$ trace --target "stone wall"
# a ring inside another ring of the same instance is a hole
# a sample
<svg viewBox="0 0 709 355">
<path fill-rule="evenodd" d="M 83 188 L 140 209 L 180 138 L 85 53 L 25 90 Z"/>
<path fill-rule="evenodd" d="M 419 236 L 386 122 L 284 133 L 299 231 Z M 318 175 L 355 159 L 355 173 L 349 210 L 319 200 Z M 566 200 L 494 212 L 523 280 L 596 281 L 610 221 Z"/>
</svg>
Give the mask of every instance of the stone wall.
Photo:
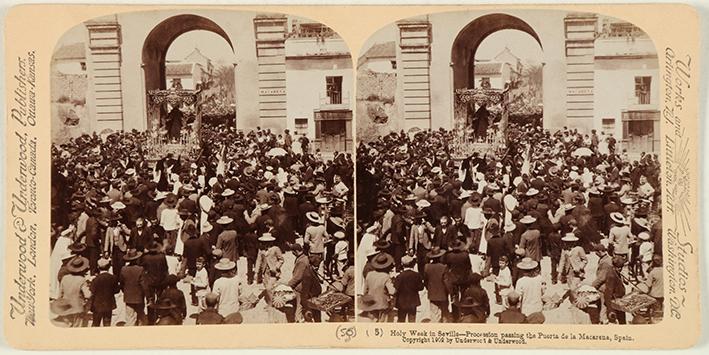
<svg viewBox="0 0 709 355">
<path fill-rule="evenodd" d="M 51 77 L 51 84 L 50 88 L 51 96 L 51 130 L 52 142 L 60 144 L 73 137 L 76 137 L 83 133 L 89 133 L 90 123 L 87 117 L 86 100 L 87 87 L 88 83 L 86 75 L 65 74 L 54 72 Z"/>
<path fill-rule="evenodd" d="M 401 129 L 395 97 L 397 82 L 396 74 L 392 73 L 379 73 L 366 70 L 358 71 L 357 84 L 357 105 L 356 110 L 357 140 L 366 142 L 375 138 L 379 135 L 385 135 L 392 131 Z"/>
</svg>

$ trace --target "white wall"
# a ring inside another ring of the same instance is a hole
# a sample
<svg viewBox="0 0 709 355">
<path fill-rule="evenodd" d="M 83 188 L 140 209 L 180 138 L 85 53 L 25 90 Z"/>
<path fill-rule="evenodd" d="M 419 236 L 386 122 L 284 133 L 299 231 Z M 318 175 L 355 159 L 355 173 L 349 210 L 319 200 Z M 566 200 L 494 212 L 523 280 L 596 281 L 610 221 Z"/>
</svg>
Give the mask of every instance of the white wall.
<svg viewBox="0 0 709 355">
<path fill-rule="evenodd" d="M 594 100 L 594 128 L 601 130 L 603 118 L 615 118 L 615 128 L 614 135 L 618 140 L 622 139 L 622 111 L 630 109 L 635 110 L 657 110 L 661 101 L 660 92 L 660 81 L 657 58 L 652 59 L 596 59 Z M 651 76 L 651 82 L 650 105 L 638 105 L 634 90 L 636 76 Z"/>
<path fill-rule="evenodd" d="M 333 62 L 329 69 L 310 70 L 286 69 L 287 105 L 287 127 L 292 133 L 295 129 L 295 118 L 308 118 L 308 130 L 307 135 L 311 140 L 315 138 L 315 131 L 314 110 L 320 106 L 320 97 L 326 97 L 326 76 L 343 76 L 342 86 L 343 96 L 343 102 L 349 98 L 349 109 L 352 110 L 352 104 L 354 95 L 353 84 L 353 71 L 351 67 L 347 68 L 337 68 Z M 303 132 L 299 129 L 297 133 L 301 134 Z"/>
<path fill-rule="evenodd" d="M 86 74 L 86 71 L 81 69 L 81 62 L 76 60 L 55 60 L 53 64 L 53 69 L 63 74 L 73 75 Z"/>
<path fill-rule="evenodd" d="M 359 70 L 370 70 L 374 72 L 383 73 L 392 73 L 396 72 L 396 69 L 393 69 L 391 62 L 396 60 L 396 58 L 372 58 L 366 60 L 366 63 L 360 66 Z"/>
</svg>

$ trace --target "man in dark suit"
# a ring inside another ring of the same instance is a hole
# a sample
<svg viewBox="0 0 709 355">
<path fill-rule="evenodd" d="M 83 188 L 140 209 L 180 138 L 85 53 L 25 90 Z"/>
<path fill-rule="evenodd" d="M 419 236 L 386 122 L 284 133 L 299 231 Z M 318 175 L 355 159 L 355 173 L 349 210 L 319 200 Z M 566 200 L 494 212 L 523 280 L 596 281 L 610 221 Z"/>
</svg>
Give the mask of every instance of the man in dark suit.
<svg viewBox="0 0 709 355">
<path fill-rule="evenodd" d="M 141 325 L 146 324 L 145 313 L 145 297 L 146 291 L 143 277 L 144 273 L 143 267 L 137 264 L 143 253 L 133 249 L 129 249 L 123 258 L 128 264 L 122 268 L 119 280 L 124 297 L 123 296 L 126 307 L 126 326 Z"/>
<path fill-rule="evenodd" d="M 141 264 L 145 271 L 144 280 L 146 288 L 146 297 L 149 304 L 155 303 L 158 297 L 164 288 L 164 282 L 168 274 L 168 267 L 166 257 L 160 250 L 160 243 L 156 242 L 152 242 L 148 249 L 148 253 L 142 256 Z"/>
<path fill-rule="evenodd" d="M 395 260 L 396 270 L 401 270 L 401 259 L 404 255 L 407 243 L 406 223 L 403 217 L 406 209 L 402 208 L 397 210 L 395 215 L 392 217 L 390 230 L 391 252 Z"/>
<path fill-rule="evenodd" d="M 184 232 L 190 233 L 189 238 L 184 243 L 183 256 L 185 259 L 187 274 L 191 276 L 195 276 L 196 268 L 196 262 L 197 258 L 202 257 L 206 260 L 209 259 L 211 253 L 211 249 L 206 238 L 197 238 L 196 231 L 197 230 L 193 229 L 190 231 L 182 231 Z"/>
<path fill-rule="evenodd" d="M 421 304 L 419 295 L 419 291 L 423 290 L 424 286 L 422 277 L 419 273 L 413 270 L 413 267 L 416 263 L 414 257 L 405 254 L 401 262 L 404 269 L 394 280 L 394 284 L 396 291 L 396 306 L 398 310 L 398 322 L 416 322 L 416 309 Z"/>
<path fill-rule="evenodd" d="M 433 246 L 439 246 L 440 248 L 445 250 L 450 248 L 454 241 L 457 240 L 457 233 L 456 228 L 449 225 L 449 218 L 446 216 L 442 216 L 440 219 L 440 224 L 435 228 L 432 242 Z"/>
<path fill-rule="evenodd" d="M 443 250 L 438 247 L 434 247 L 426 256 L 431 262 L 424 266 L 423 278 L 428 294 L 428 298 L 431 304 L 431 322 L 446 322 L 450 321 L 449 314 L 449 302 L 448 293 L 444 281 L 444 275 L 447 267 L 440 261 L 442 256 L 445 254 L 445 250 Z"/>
<path fill-rule="evenodd" d="M 90 268 L 90 273 L 94 276 L 97 272 L 97 262 L 99 258 L 101 249 L 101 242 L 102 236 L 101 236 L 99 223 L 97 217 L 97 213 L 95 209 L 87 209 L 86 211 L 89 216 L 86 222 L 86 227 L 85 231 L 87 251 Z"/>
<path fill-rule="evenodd" d="M 137 250 L 142 252 L 146 251 L 153 239 L 152 231 L 151 228 L 145 225 L 145 219 L 142 217 L 138 217 L 135 222 L 135 226 L 131 230 L 130 239 L 128 243 L 129 248 L 134 248 Z"/>
<path fill-rule="evenodd" d="M 111 262 L 107 259 L 101 259 L 97 261 L 99 273 L 91 283 L 90 289 L 92 294 L 91 305 L 91 310 L 93 314 L 92 327 L 99 327 L 103 321 L 103 326 L 111 326 L 112 310 L 116 308 L 115 296 L 120 290 L 118 283 L 118 278 L 114 275 L 108 272 Z"/>
</svg>

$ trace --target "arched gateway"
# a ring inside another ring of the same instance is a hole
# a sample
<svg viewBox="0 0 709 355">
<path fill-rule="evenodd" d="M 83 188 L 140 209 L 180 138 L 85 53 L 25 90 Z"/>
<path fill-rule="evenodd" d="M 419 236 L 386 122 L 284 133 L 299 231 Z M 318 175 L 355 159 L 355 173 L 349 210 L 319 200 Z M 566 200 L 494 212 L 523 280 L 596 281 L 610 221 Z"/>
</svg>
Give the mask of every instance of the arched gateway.
<svg viewBox="0 0 709 355">
<path fill-rule="evenodd" d="M 171 17 L 161 22 L 152 29 L 144 41 L 142 52 L 142 66 L 144 78 L 144 86 L 146 94 L 154 90 L 162 90 L 166 89 L 165 71 L 165 61 L 167 52 L 174 40 L 184 33 L 197 30 L 203 30 L 212 32 L 222 37 L 229 45 L 234 52 L 234 47 L 231 40 L 225 31 L 217 24 L 213 21 L 205 17 L 189 14 L 184 14 Z M 165 114 L 160 112 L 162 106 L 150 105 L 150 100 L 146 100 L 147 126 L 150 129 L 154 123 L 158 121 L 160 115 Z"/>
</svg>

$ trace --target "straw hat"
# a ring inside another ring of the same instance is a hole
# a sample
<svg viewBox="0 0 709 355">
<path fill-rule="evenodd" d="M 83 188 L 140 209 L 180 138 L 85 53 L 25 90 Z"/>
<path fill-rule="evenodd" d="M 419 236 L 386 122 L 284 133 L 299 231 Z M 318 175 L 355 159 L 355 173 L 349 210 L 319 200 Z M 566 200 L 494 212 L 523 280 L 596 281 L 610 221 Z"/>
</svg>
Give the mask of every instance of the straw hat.
<svg viewBox="0 0 709 355">
<path fill-rule="evenodd" d="M 226 197 L 231 196 L 235 194 L 235 191 L 229 188 L 226 188 L 221 194 L 221 196 Z"/>
<path fill-rule="evenodd" d="M 643 218 L 634 218 L 633 221 L 640 227 L 644 229 L 649 231 L 650 229 L 647 219 Z"/>
<path fill-rule="evenodd" d="M 518 268 L 522 270 L 531 270 L 535 269 L 538 265 L 538 262 L 528 257 L 524 257 L 517 265 Z"/>
<path fill-rule="evenodd" d="M 225 225 L 229 224 L 233 222 L 233 219 L 228 216 L 221 216 L 216 222 L 221 225 Z"/>
<path fill-rule="evenodd" d="M 534 196 L 538 194 L 539 192 L 538 190 L 534 188 L 530 188 L 526 193 L 526 196 Z"/>
<path fill-rule="evenodd" d="M 276 240 L 276 238 L 272 236 L 272 234 L 268 232 L 264 233 L 263 233 L 261 237 L 258 238 L 258 241 L 265 242 L 271 242 Z"/>
<path fill-rule="evenodd" d="M 471 196 L 471 192 L 467 190 L 463 190 L 459 197 L 459 199 L 466 199 L 470 197 Z"/>
<path fill-rule="evenodd" d="M 328 204 L 332 202 L 332 199 L 329 197 L 320 197 L 315 199 L 316 203 L 323 204 Z"/>
<path fill-rule="evenodd" d="M 416 202 L 416 206 L 421 207 L 419 208 L 424 208 L 432 206 L 430 205 L 432 204 L 428 201 L 424 199 L 423 199 Z"/>
<path fill-rule="evenodd" d="M 84 257 L 78 256 L 74 258 L 66 265 L 67 270 L 71 273 L 81 273 L 86 271 L 89 267 L 89 260 Z"/>
<path fill-rule="evenodd" d="M 126 208 L 126 205 L 120 201 L 117 201 L 112 204 L 111 203 L 111 207 L 115 210 L 120 210 Z"/>
<path fill-rule="evenodd" d="M 212 231 L 213 229 L 213 225 L 207 221 L 202 227 L 202 233 L 207 233 Z"/>
<path fill-rule="evenodd" d="M 642 232 L 638 234 L 638 238 L 645 241 L 650 240 L 650 234 L 647 232 Z"/>
<path fill-rule="evenodd" d="M 135 250 L 137 249 L 129 249 L 125 255 L 124 254 L 123 259 L 126 261 L 130 261 L 135 260 L 141 257 L 143 253 L 140 251 Z"/>
<path fill-rule="evenodd" d="M 314 212 L 307 212 L 306 214 L 306 218 L 312 222 L 315 223 L 322 224 L 323 222 L 322 218 L 318 213 L 313 211 Z"/>
<path fill-rule="evenodd" d="M 433 247 L 426 255 L 427 258 L 432 259 L 437 258 L 442 256 L 447 252 L 444 250 L 439 247 Z"/>
<path fill-rule="evenodd" d="M 218 263 L 214 265 L 214 268 L 218 270 L 225 271 L 230 270 L 236 267 L 236 263 L 227 258 L 221 258 Z"/>
<path fill-rule="evenodd" d="M 339 239 L 344 239 L 346 237 L 345 233 L 341 231 L 338 231 L 334 233 L 334 238 Z"/>
<path fill-rule="evenodd" d="M 516 228 L 516 224 L 512 223 L 508 223 L 504 225 L 504 231 L 507 232 L 511 232 L 515 230 Z"/>
<path fill-rule="evenodd" d="M 562 241 L 567 242 L 575 242 L 579 240 L 579 238 L 573 233 L 566 233 L 564 237 L 561 238 Z"/>
<path fill-rule="evenodd" d="M 529 224 L 534 223 L 537 219 L 529 215 L 526 215 L 519 221 L 524 224 Z"/>
<path fill-rule="evenodd" d="M 374 269 L 379 270 L 385 269 L 393 265 L 394 263 L 394 259 L 390 254 L 383 252 L 378 255 L 372 259 L 371 264 Z"/>
<path fill-rule="evenodd" d="M 374 247 L 380 250 L 384 250 L 389 248 L 391 245 L 391 243 L 385 239 L 380 239 L 376 241 L 373 244 Z"/>
<path fill-rule="evenodd" d="M 626 224 L 627 222 L 624 216 L 619 212 L 614 212 L 610 214 L 610 218 L 615 222 L 621 224 Z"/>
<path fill-rule="evenodd" d="M 330 217 L 330 221 L 334 224 L 340 228 L 345 228 L 344 220 L 340 217 Z"/>
</svg>

